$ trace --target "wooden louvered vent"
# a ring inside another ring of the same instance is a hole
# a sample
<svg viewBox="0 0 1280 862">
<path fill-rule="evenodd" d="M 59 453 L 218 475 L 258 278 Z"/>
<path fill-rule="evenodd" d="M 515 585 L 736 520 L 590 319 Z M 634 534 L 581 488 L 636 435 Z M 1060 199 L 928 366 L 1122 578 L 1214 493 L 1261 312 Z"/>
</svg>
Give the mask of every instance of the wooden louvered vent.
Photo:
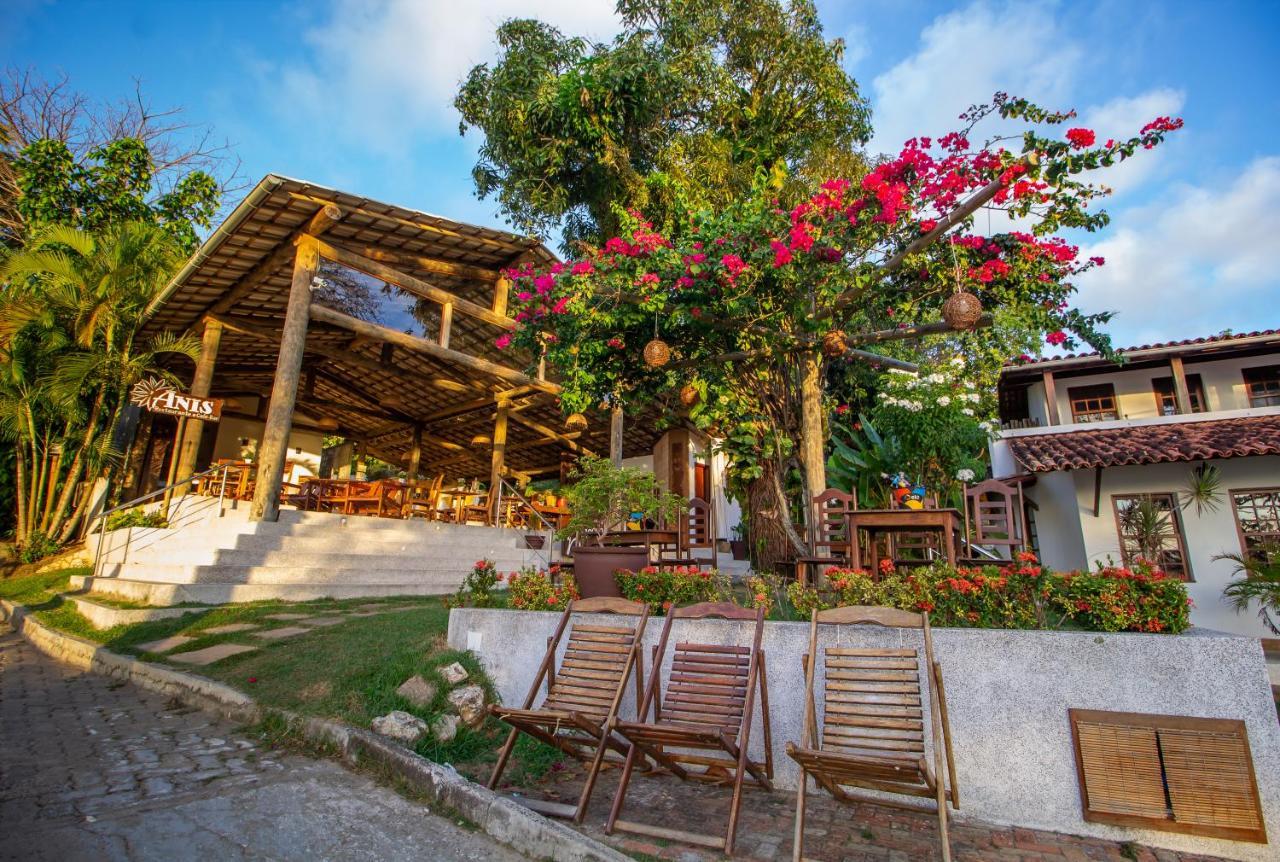
<svg viewBox="0 0 1280 862">
<path fill-rule="evenodd" d="M 1091 821 L 1263 843 L 1267 840 L 1246 731 L 1243 721 L 1071 709 L 1070 714 L 1085 819 Z"/>
</svg>

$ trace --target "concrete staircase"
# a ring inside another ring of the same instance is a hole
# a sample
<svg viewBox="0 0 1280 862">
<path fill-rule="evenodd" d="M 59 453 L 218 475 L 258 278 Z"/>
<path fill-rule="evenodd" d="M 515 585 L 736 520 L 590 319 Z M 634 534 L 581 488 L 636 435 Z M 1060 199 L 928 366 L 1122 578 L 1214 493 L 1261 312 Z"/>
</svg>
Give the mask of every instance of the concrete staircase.
<svg viewBox="0 0 1280 862">
<path fill-rule="evenodd" d="M 525 531 L 283 510 L 277 522 L 249 522 L 246 507 L 218 509 L 217 503 L 190 498 L 170 515 L 170 528 L 126 528 L 105 534 L 96 576 L 73 579 L 72 587 L 155 605 L 188 603 L 215 604 L 271 599 L 298 600 L 400 595 L 435 595 L 455 592 L 477 559 L 492 559 L 500 571 L 511 571 L 526 565 L 546 565 L 546 552 L 526 550 Z M 98 555 L 98 536 L 92 536 L 88 547 Z"/>
</svg>

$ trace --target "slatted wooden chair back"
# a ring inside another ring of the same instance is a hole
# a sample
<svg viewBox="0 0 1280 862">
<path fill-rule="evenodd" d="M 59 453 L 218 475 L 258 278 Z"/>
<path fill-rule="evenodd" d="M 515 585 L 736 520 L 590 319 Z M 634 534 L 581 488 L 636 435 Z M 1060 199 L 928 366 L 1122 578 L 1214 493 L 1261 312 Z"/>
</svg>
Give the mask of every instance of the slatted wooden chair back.
<svg viewBox="0 0 1280 862">
<path fill-rule="evenodd" d="M 741 729 L 748 705 L 753 671 L 753 647 L 718 644 L 677 642 L 674 647 L 670 672 L 665 690 L 661 692 L 657 713 L 663 721 L 721 728 L 736 735 Z M 717 617 L 724 619 L 755 620 L 762 615 L 757 610 L 738 607 L 728 603 L 703 603 L 671 611 L 663 631 L 654 661 L 652 674 L 658 676 L 672 626 L 676 619 L 699 619 Z"/>
<path fill-rule="evenodd" d="M 714 539 L 710 505 L 707 501 L 697 497 L 693 497 L 689 501 L 688 509 L 681 515 L 681 538 L 684 549 L 690 549 L 709 548 L 714 546 Z"/>
<path fill-rule="evenodd" d="M 814 554 L 820 554 L 824 552 L 848 556 L 850 544 L 848 535 L 846 515 L 857 508 L 856 494 L 829 488 L 812 499 L 814 528 L 813 533 Z"/>
<path fill-rule="evenodd" d="M 636 626 L 590 624 L 574 621 L 570 628 L 565 652 L 554 675 L 542 709 L 578 713 L 591 719 L 602 722 L 612 714 L 623 686 L 637 640 Z M 628 607 L 615 613 L 635 614 Z M 585 600 L 573 603 L 580 609 Z M 571 607 L 570 613 L 584 612 Z"/>
<path fill-rule="evenodd" d="M 965 505 L 966 531 L 969 543 L 973 545 L 1018 548 L 1025 546 L 1025 537 L 1021 528 L 1022 493 L 1021 486 L 1005 483 L 992 478 L 965 488 Z"/>
</svg>

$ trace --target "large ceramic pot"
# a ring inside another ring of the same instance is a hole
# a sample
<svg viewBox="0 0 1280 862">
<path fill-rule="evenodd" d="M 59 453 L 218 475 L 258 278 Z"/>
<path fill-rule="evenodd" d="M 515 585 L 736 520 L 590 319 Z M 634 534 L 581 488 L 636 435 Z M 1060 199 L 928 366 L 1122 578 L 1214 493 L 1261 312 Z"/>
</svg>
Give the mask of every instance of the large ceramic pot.
<svg viewBox="0 0 1280 862">
<path fill-rule="evenodd" d="M 603 547 L 578 545 L 573 548 L 574 574 L 582 598 L 601 597 L 622 597 L 613 575 L 616 570 L 621 569 L 636 571 L 649 565 L 648 550 L 644 547 Z"/>
<path fill-rule="evenodd" d="M 743 561 L 748 559 L 747 541 L 734 539 L 729 541 L 732 558 L 736 561 Z"/>
</svg>

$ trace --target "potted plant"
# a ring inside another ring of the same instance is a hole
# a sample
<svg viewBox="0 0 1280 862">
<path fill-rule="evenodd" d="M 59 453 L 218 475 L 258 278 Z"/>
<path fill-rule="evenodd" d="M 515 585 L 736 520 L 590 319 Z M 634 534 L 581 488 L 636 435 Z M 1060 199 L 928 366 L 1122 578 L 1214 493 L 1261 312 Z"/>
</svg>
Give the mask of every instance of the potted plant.
<svg viewBox="0 0 1280 862">
<path fill-rule="evenodd" d="M 733 538 L 729 542 L 732 558 L 739 561 L 748 560 L 747 527 L 747 521 L 741 521 L 732 527 Z"/>
<path fill-rule="evenodd" d="M 605 538 L 612 531 L 623 529 L 633 516 L 657 522 L 674 520 L 687 504 L 685 500 L 660 488 L 653 474 L 639 468 L 615 467 L 608 459 L 583 457 L 570 477 L 572 483 L 562 491 L 571 513 L 568 523 L 559 532 L 560 538 L 576 537 L 577 543 L 574 548 L 574 572 L 582 597 L 621 596 L 613 575 L 619 569 L 635 571 L 649 565 L 647 546 L 631 547 L 605 544 Z"/>
</svg>

